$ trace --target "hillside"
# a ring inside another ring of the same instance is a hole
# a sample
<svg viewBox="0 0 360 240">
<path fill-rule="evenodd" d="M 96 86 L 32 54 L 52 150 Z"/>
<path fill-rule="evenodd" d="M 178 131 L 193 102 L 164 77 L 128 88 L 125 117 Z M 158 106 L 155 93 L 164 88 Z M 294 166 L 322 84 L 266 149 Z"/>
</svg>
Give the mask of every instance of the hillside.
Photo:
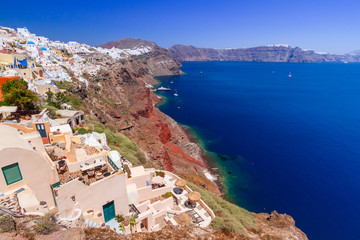
<svg viewBox="0 0 360 240">
<path fill-rule="evenodd" d="M 293 48 L 287 45 L 278 45 L 264 46 L 249 48 L 224 49 L 204 48 L 200 48 L 192 46 L 179 45 L 175 45 L 168 49 L 169 51 L 174 58 L 179 61 L 238 61 L 261 62 L 282 62 L 305 63 L 335 62 L 360 62 L 360 55 L 354 54 L 337 55 L 328 53 L 320 54 L 310 50 L 303 50 L 297 47 Z"/>
</svg>

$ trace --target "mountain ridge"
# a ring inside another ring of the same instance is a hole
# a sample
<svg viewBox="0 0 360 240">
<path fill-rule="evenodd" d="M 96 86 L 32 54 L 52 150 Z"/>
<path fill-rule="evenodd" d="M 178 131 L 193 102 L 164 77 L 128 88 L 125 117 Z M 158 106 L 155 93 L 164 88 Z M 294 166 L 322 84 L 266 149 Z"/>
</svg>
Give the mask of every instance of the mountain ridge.
<svg viewBox="0 0 360 240">
<path fill-rule="evenodd" d="M 180 61 L 238 61 L 261 62 L 282 62 L 305 63 L 335 62 L 360 62 L 360 54 L 354 54 L 356 51 L 351 54 L 343 54 L 317 53 L 312 50 L 304 50 L 298 47 L 291 47 L 288 45 L 273 45 L 244 48 L 218 49 L 212 48 L 201 48 L 189 45 L 184 45 L 176 44 L 169 48 L 168 50 L 175 60 Z"/>
</svg>

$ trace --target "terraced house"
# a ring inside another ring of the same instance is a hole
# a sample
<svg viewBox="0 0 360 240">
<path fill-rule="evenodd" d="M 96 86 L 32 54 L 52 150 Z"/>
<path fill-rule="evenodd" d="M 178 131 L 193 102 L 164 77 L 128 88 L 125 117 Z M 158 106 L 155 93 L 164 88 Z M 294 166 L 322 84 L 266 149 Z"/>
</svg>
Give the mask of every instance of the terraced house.
<svg viewBox="0 0 360 240">
<path fill-rule="evenodd" d="M 41 113 L 19 123 L 7 121 L 0 124 L 0 167 L 2 171 L 0 175 L 0 189 L 1 193 L 0 206 L 22 215 L 30 214 L 35 215 L 43 215 L 48 212 L 56 212 L 57 220 L 63 225 L 70 227 L 78 226 L 103 227 L 108 226 L 120 233 L 128 233 L 136 231 L 156 231 L 167 225 L 178 225 L 175 216 L 185 214 L 194 223 L 204 227 L 209 224 L 214 215 L 211 209 L 199 198 L 195 200 L 190 197 L 192 191 L 185 185 L 177 185 L 180 179 L 172 173 L 164 171 L 160 172 L 153 169 L 146 169 L 142 166 L 135 167 L 116 151 L 112 151 L 107 145 L 105 134 L 96 133 L 81 135 L 73 135 L 71 128 L 68 124 L 57 126 L 52 126 L 45 114 Z M 136 219 L 133 225 L 119 225 L 115 218 L 116 215 Z"/>
</svg>

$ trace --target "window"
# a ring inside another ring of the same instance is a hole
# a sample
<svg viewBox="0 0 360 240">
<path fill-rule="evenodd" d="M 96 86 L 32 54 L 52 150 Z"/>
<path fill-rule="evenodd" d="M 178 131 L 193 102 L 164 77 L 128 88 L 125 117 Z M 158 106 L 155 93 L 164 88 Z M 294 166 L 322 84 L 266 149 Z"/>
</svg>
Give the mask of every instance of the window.
<svg viewBox="0 0 360 240">
<path fill-rule="evenodd" d="M 19 181 L 22 180 L 22 176 L 19 168 L 18 163 L 14 163 L 16 164 L 9 165 L 2 168 L 3 174 L 6 181 L 7 185 L 10 185 L 11 184 Z"/>
</svg>

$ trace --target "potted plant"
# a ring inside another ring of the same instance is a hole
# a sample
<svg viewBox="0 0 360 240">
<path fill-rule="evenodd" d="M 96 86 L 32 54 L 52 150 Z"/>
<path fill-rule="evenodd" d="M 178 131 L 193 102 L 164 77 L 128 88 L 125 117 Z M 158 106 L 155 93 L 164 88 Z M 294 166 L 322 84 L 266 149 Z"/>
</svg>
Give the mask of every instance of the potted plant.
<svg viewBox="0 0 360 240">
<path fill-rule="evenodd" d="M 115 218 L 119 224 L 120 223 L 123 222 L 125 220 L 123 216 L 118 214 L 118 215 L 115 216 Z"/>
<path fill-rule="evenodd" d="M 137 223 L 135 217 L 132 215 L 130 218 L 130 226 L 131 232 L 133 228 Z"/>
<path fill-rule="evenodd" d="M 125 227 L 123 222 L 121 222 L 119 226 L 119 228 L 124 234 L 125 231 Z"/>
</svg>

